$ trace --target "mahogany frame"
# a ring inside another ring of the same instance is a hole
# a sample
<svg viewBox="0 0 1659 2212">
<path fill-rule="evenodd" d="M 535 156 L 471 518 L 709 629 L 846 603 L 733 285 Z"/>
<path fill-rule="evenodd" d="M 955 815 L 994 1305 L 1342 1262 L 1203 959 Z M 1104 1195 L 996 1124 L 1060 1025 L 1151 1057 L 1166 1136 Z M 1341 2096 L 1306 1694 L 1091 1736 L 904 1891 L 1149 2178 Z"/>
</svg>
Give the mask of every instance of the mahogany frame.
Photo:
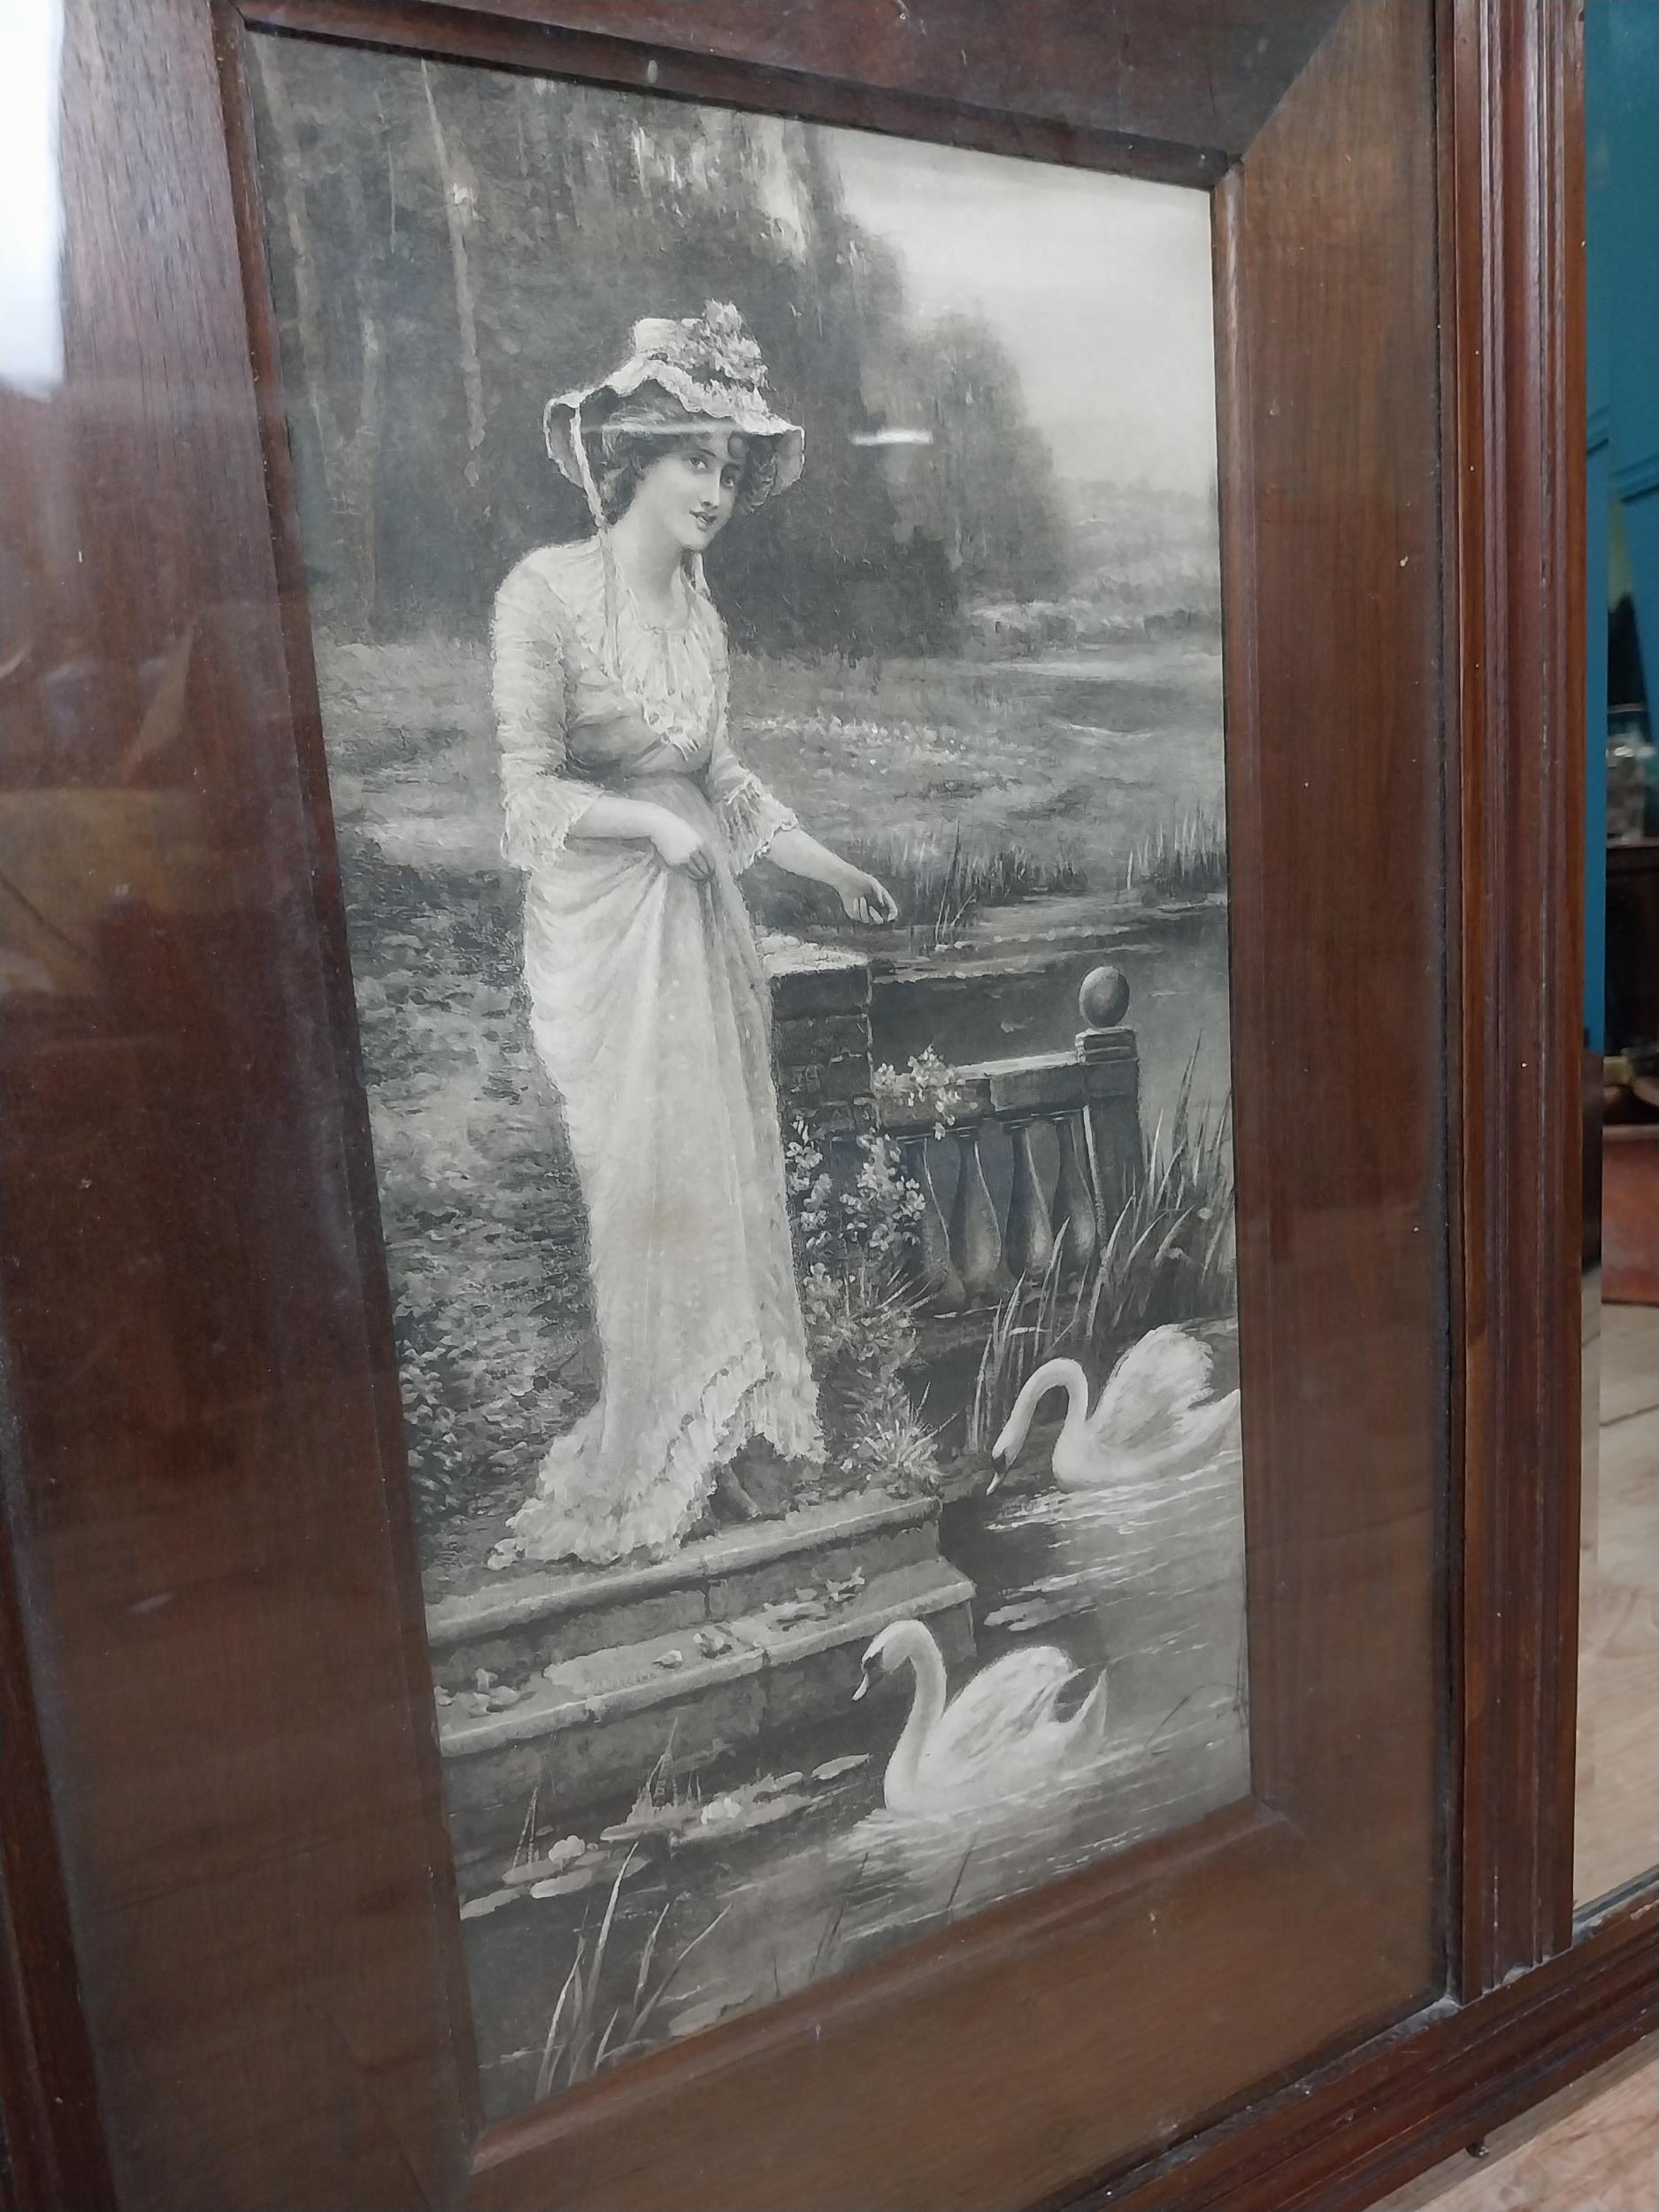
<svg viewBox="0 0 1659 2212">
<path fill-rule="evenodd" d="M 71 26 L 64 166 L 70 385 L 32 408 L 0 394 L 0 461 L 18 487 L 21 555 L 0 592 L 39 664 L 104 649 L 96 694 L 66 738 L 31 717 L 1 788 L 74 850 L 76 795 L 117 788 L 134 797 L 126 835 L 178 912 L 106 911 L 99 992 L 2 1045 L 6 1548 L 0 1555 L 0 2095 L 18 2205 L 1113 2204 L 1341 2212 L 1617 2047 L 1656 2016 L 1659 1886 L 1643 1886 L 1575 1941 L 1570 1886 L 1577 1570 L 1582 314 L 1578 25 L 1554 0 L 1034 0 L 1011 37 L 995 0 L 958 0 L 875 21 L 852 0 L 773 18 L 719 0 L 81 0 Z M 478 2137 L 394 1371 L 239 54 L 250 27 L 376 42 L 1202 183 L 1215 191 L 1256 1799 Z M 144 723 L 134 670 L 186 637 L 177 749 L 165 779 L 134 748 Z M 1369 744 L 1321 757 L 1307 721 L 1342 703 Z"/>
</svg>

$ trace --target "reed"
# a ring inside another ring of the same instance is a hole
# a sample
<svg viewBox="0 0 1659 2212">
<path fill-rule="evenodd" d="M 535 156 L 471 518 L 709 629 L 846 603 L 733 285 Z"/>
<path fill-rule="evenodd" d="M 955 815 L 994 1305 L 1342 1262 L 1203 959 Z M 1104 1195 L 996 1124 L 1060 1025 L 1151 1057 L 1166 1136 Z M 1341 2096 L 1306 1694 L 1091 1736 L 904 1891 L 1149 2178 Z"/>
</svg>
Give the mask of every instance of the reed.
<svg viewBox="0 0 1659 2212">
<path fill-rule="evenodd" d="M 649 2047 L 648 2027 L 689 1955 L 718 1925 L 725 1909 L 674 1951 L 665 1965 L 652 1978 L 659 1941 L 675 1901 L 672 1894 L 662 1907 L 643 1944 L 631 1991 L 605 2015 L 600 1991 L 621 1892 L 639 1847 L 631 1848 L 613 1883 L 590 1955 L 586 1929 L 578 1937 L 576 1951 L 549 2022 L 536 2080 L 535 2101 L 589 2078 L 607 2066 Z"/>
<path fill-rule="evenodd" d="M 1159 1118 L 1148 1145 L 1146 1173 L 1105 1230 L 1098 1256 L 1072 1287 L 1064 1284 L 1064 1250 L 1057 1247 L 1041 1279 L 1020 1279 L 995 1310 L 980 1360 L 966 1435 L 971 1450 L 987 1453 L 1025 1381 L 1048 1358 L 1071 1355 L 1104 1375 L 1127 1343 L 1162 1324 L 1221 1318 L 1237 1310 L 1230 1105 L 1194 1110 L 1190 1095 L 1197 1054 L 1194 1047 L 1172 1109 Z"/>
<path fill-rule="evenodd" d="M 1225 823 L 1219 813 L 1199 808 L 1185 814 L 1172 830 L 1164 824 L 1137 840 L 1131 849 L 1125 872 L 1125 891 L 1152 892 L 1162 897 L 1199 897 L 1227 887 L 1227 859 Z"/>
<path fill-rule="evenodd" d="M 942 949 L 956 942 L 980 908 L 1013 905 L 1040 896 L 1081 895 L 1089 889 L 1087 873 L 1075 856 L 1067 851 L 1045 856 L 1017 839 L 981 843 L 966 837 L 959 822 L 948 839 L 915 834 L 843 840 L 841 848 L 847 858 L 879 877 L 893 895 L 912 952 Z M 758 919 L 771 927 L 811 929 L 816 935 L 852 927 L 818 895 L 790 879 L 756 884 L 749 892 Z"/>
</svg>

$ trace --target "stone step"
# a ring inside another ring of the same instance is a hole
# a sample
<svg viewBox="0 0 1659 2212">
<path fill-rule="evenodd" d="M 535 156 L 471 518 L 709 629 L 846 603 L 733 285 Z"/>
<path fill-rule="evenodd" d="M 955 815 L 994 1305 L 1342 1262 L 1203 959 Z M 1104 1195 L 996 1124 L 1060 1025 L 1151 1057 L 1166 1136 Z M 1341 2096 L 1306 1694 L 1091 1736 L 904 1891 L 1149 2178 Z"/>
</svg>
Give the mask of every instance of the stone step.
<svg viewBox="0 0 1659 2212">
<path fill-rule="evenodd" d="M 938 1557 L 877 1573 L 850 1601 L 818 1617 L 793 1620 L 763 1606 L 722 1624 L 730 1647 L 710 1657 L 699 1653 L 691 1631 L 664 1631 L 628 1644 L 554 1663 L 518 1701 L 503 1710 L 465 1711 L 440 1707 L 440 1737 L 452 1845 L 463 1864 L 494 1851 L 511 1853 L 534 1791 L 538 1793 L 538 1826 L 557 1831 L 602 1801 L 632 1797 L 666 1749 L 679 1771 L 701 1767 L 773 1734 L 846 1709 L 858 1683 L 863 1650 L 879 1629 L 902 1617 L 926 1621 L 949 1665 L 972 1652 L 972 1582 Z"/>
<path fill-rule="evenodd" d="M 938 1501 L 867 1491 L 688 1543 L 666 1560 L 631 1568 L 514 1568 L 488 1578 L 480 1588 L 429 1606 L 426 1621 L 434 1679 L 444 1690 L 466 1691 L 480 1668 L 514 1683 L 551 1663 L 639 1642 L 652 1636 L 725 1622 L 793 1595 L 799 1586 L 863 1573 L 866 1578 L 937 1557 Z"/>
</svg>

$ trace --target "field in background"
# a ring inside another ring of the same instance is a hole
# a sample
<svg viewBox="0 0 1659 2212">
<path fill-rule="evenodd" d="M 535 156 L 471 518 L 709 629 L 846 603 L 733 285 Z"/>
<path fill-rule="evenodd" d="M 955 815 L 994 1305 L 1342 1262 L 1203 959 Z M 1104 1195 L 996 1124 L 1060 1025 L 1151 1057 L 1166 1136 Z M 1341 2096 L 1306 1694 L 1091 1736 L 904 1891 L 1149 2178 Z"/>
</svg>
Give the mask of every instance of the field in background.
<svg viewBox="0 0 1659 2212">
<path fill-rule="evenodd" d="M 947 860 L 959 834 L 964 862 L 1020 853 L 1039 871 L 1063 868 L 1077 887 L 1118 888 L 1137 843 L 1173 830 L 1195 808 L 1215 812 L 1221 800 L 1220 659 L 1217 634 L 1204 629 L 995 663 L 960 659 L 857 664 L 734 658 L 731 726 L 738 752 L 825 842 L 866 850 L 909 846 Z M 499 868 L 499 798 L 486 654 L 480 645 L 429 637 L 373 645 L 323 643 L 319 657 L 334 810 L 343 841 L 419 868 L 465 871 Z"/>
</svg>

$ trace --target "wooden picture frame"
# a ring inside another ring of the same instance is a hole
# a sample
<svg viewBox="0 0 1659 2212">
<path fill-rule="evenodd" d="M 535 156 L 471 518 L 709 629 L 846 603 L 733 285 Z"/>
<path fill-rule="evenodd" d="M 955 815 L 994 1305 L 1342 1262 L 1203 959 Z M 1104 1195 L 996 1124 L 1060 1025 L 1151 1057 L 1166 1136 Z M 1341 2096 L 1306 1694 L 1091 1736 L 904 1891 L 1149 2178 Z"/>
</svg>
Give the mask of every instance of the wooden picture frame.
<svg viewBox="0 0 1659 2212">
<path fill-rule="evenodd" d="M 0 2107 L 18 2204 L 1355 2206 L 1611 2050 L 1655 2015 L 1659 1886 L 1575 1928 L 1571 1891 L 1577 1539 L 1581 165 L 1575 12 L 1549 0 L 1125 0 L 1021 11 L 1018 36 L 990 0 L 874 12 L 614 0 L 150 0 L 70 6 L 62 97 L 64 376 L 46 397 L 0 390 L 0 459 L 17 518 L 0 572 L 8 723 L 0 800 L 86 986 L 4 1030 L 4 1578 L 0 1583 L 8 1786 L 0 1809 Z M 1255 1797 L 480 2133 L 362 1088 L 243 73 L 251 35 L 321 37 L 687 96 L 1202 186 L 1213 196 L 1223 452 L 1225 584 Z"/>
</svg>

